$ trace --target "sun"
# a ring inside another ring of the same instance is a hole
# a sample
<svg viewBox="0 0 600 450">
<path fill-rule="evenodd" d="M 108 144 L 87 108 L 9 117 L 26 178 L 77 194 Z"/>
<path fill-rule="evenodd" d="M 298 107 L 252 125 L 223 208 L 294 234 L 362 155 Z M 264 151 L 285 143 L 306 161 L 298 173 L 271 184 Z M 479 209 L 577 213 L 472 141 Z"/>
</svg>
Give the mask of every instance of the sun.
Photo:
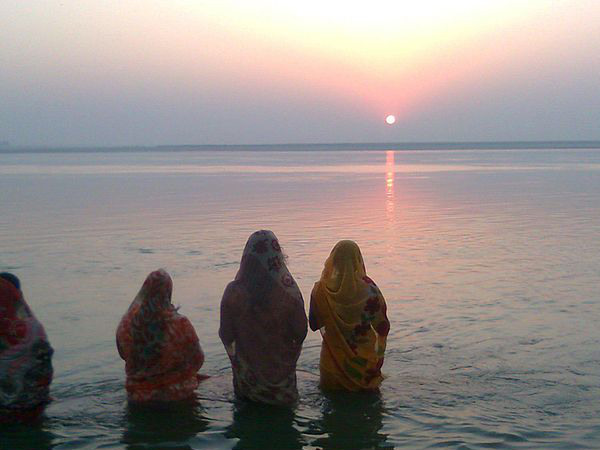
<svg viewBox="0 0 600 450">
<path fill-rule="evenodd" d="M 396 118 L 395 116 L 390 114 L 386 116 L 385 120 L 388 125 L 392 125 L 396 122 Z"/>
</svg>

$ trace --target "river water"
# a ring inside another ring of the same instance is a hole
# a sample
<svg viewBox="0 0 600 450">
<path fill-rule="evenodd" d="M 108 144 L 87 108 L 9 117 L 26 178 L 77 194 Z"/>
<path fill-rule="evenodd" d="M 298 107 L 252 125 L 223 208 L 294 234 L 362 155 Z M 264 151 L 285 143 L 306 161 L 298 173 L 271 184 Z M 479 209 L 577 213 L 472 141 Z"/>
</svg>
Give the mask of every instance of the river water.
<svg viewBox="0 0 600 450">
<path fill-rule="evenodd" d="M 0 267 L 21 277 L 25 298 L 45 326 L 55 351 L 52 398 L 43 421 L 35 427 L 0 428 L 0 449 L 247 449 L 374 449 L 561 449 L 600 448 L 600 149 L 381 151 L 353 148 L 349 151 L 193 151 L 0 154 Z M 318 387 L 319 334 L 309 332 L 298 364 L 301 404 L 291 410 L 234 402 L 229 362 L 217 334 L 220 297 L 227 282 L 234 277 L 246 239 L 255 229 L 273 229 L 289 258 L 288 264 L 307 301 L 331 247 L 340 239 L 353 239 L 361 246 L 368 274 L 377 282 L 386 298 L 392 326 L 383 370 L 387 376 L 379 394 L 323 394 Z M 196 402 L 155 410 L 127 406 L 124 388 L 124 364 L 116 352 L 114 330 L 148 273 L 163 266 L 174 279 L 174 301 L 195 326 L 207 358 L 202 372 L 212 376 L 199 387 Z"/>
</svg>

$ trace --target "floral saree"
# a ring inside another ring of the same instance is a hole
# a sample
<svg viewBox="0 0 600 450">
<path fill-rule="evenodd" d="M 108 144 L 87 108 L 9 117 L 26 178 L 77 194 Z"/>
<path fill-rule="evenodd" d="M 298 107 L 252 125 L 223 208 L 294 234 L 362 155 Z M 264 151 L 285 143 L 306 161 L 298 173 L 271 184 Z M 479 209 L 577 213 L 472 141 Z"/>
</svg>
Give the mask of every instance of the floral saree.
<svg viewBox="0 0 600 450">
<path fill-rule="evenodd" d="M 376 284 L 366 275 L 363 259 L 357 244 L 348 240 L 340 242 L 335 246 L 327 260 L 320 280 L 314 286 L 311 297 L 311 315 L 316 323 L 315 329 L 320 327 L 323 339 L 320 362 L 321 386 L 326 389 L 343 389 L 352 391 L 376 389 L 384 379 L 381 370 L 384 360 L 386 340 L 390 325 L 386 315 L 386 303 Z"/>
<path fill-rule="evenodd" d="M 53 351 L 49 343 L 44 329 L 40 322 L 36 319 L 23 298 L 21 290 L 9 281 L 0 276 L 0 422 L 21 422 L 33 420 L 40 416 L 49 400 L 49 387 L 53 374 L 51 359 Z"/>
<path fill-rule="evenodd" d="M 234 389 L 237 397 L 263 403 L 285 405 L 293 404 L 299 398 L 296 386 L 296 364 L 307 330 L 307 322 L 302 295 L 286 265 L 286 261 L 276 237 L 271 231 L 262 230 L 252 234 L 245 247 L 239 270 L 234 281 L 228 285 L 221 303 L 221 320 L 219 333 L 231 361 Z"/>
<path fill-rule="evenodd" d="M 172 280 L 165 270 L 160 269 L 150 274 L 119 324 L 116 335 L 119 354 L 126 363 L 126 388 L 129 400 L 137 402 L 182 400 L 192 396 L 199 383 L 198 371 L 204 362 L 204 356 L 195 331 L 189 320 L 184 316 L 179 314 L 171 302 Z"/>
</svg>

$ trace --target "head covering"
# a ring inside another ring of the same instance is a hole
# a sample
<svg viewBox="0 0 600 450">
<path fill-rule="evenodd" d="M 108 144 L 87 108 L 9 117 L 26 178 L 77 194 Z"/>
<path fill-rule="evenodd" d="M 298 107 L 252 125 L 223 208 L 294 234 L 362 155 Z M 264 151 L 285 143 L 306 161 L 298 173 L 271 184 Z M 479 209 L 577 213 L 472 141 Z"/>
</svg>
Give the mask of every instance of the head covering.
<svg viewBox="0 0 600 450">
<path fill-rule="evenodd" d="M 135 401 L 166 400 L 178 400 L 189 397 L 198 385 L 197 372 L 205 360 L 195 331 L 188 319 L 179 314 L 171 302 L 173 283 L 168 273 L 162 268 L 149 274 L 117 328 L 117 347 L 122 358 L 126 361 L 127 389 L 130 399 Z"/>
<path fill-rule="evenodd" d="M 22 293 L 6 276 L 0 276 L 0 409 L 19 410 L 27 410 L 38 408 L 49 401 L 49 386 L 53 373 L 51 362 L 52 349 L 49 344 L 43 327 L 33 314 L 23 298 Z"/>
<path fill-rule="evenodd" d="M 369 389 L 377 387 L 383 379 L 380 370 L 383 360 L 389 323 L 385 314 L 385 300 L 375 283 L 367 276 L 361 252 L 357 244 L 349 240 L 342 240 L 336 244 L 326 261 L 320 280 L 315 285 L 313 292 L 319 322 L 323 325 L 321 330 L 323 335 L 323 349 L 321 357 L 321 369 L 326 371 L 330 377 L 337 378 L 337 384 L 349 390 Z"/>
<path fill-rule="evenodd" d="M 19 290 L 20 290 L 20 281 L 17 276 L 11 273 L 6 272 L 2 272 L 1 274 L 0 272 L 0 278 L 2 278 L 10 282 Z"/>
<path fill-rule="evenodd" d="M 370 295 L 369 285 L 366 281 L 366 270 L 360 250 L 357 244 L 350 240 L 342 240 L 336 244 L 326 261 L 321 277 L 321 281 L 327 293 L 327 297 L 331 301 L 337 315 L 347 323 L 359 322 L 364 307 L 364 303 Z"/>
<path fill-rule="evenodd" d="M 261 230 L 253 233 L 249 238 L 244 249 L 240 265 L 235 280 L 244 284 L 251 296 L 249 300 L 256 306 L 266 305 L 271 299 L 270 294 L 275 286 L 279 286 L 290 297 L 303 301 L 301 293 L 294 279 L 286 266 L 286 258 L 274 233 L 268 230 Z"/>
<path fill-rule="evenodd" d="M 260 230 L 250 236 L 244 249 L 239 270 L 235 279 L 236 295 L 222 299 L 220 336 L 231 336 L 235 347 L 228 340 L 224 340 L 232 365 L 234 389 L 236 396 L 267 404 L 289 405 L 297 401 L 296 365 L 307 330 L 307 322 L 302 295 L 294 279 L 287 268 L 285 258 L 277 238 L 272 231 Z"/>
<path fill-rule="evenodd" d="M 130 307 L 136 310 L 131 319 L 131 333 L 134 347 L 133 360 L 134 366 L 143 366 L 158 358 L 166 337 L 165 328 L 165 322 L 175 313 L 175 309 L 171 303 L 172 289 L 173 285 L 171 277 L 163 268 L 149 274 L 135 298 Z"/>
</svg>

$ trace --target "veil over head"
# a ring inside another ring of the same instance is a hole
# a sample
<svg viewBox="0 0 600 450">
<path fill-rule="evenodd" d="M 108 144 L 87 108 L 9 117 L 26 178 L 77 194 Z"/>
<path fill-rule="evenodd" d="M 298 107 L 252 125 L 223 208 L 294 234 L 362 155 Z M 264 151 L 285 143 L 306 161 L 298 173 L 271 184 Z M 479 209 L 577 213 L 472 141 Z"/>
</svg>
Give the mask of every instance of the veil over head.
<svg viewBox="0 0 600 450">
<path fill-rule="evenodd" d="M 193 326 L 185 316 L 179 314 L 171 302 L 173 283 L 168 273 L 163 268 L 149 274 L 118 326 L 116 334 L 118 351 L 127 364 L 125 368 L 127 376 L 126 385 L 129 400 L 148 401 L 180 400 L 191 396 L 198 385 L 197 372 L 205 359 Z"/>
<path fill-rule="evenodd" d="M 320 279 L 315 285 L 312 296 L 322 325 L 323 345 L 326 350 L 321 356 L 320 366 L 322 375 L 328 373 L 347 389 L 351 390 L 376 388 L 383 378 L 380 369 L 383 362 L 389 323 L 385 313 L 386 307 L 384 298 L 375 283 L 367 276 L 361 252 L 357 244 L 349 240 L 342 240 L 335 245 L 325 263 Z"/>
<path fill-rule="evenodd" d="M 53 351 L 49 344 L 44 328 L 31 311 L 23 298 L 22 293 L 13 283 L 4 277 L 0 277 L 0 408 L 6 407 L 24 409 L 35 407 L 48 401 L 49 395 L 49 385 L 52 379 L 53 371 L 50 359 Z"/>
<path fill-rule="evenodd" d="M 163 268 L 149 273 L 140 290 L 133 301 L 128 311 L 131 312 L 131 335 L 134 349 L 132 362 L 134 366 L 142 367 L 160 356 L 160 352 L 166 338 L 166 323 L 176 311 L 171 302 L 173 283 L 171 277 Z"/>
<path fill-rule="evenodd" d="M 236 396 L 264 403 L 284 405 L 294 404 L 298 397 L 296 375 L 296 365 L 307 330 L 303 298 L 299 289 L 286 264 L 286 260 L 276 236 L 272 231 L 262 230 L 253 233 L 247 241 L 231 293 L 224 297 L 221 306 L 221 336 L 232 364 L 233 383 Z"/>
<path fill-rule="evenodd" d="M 245 285 L 251 296 L 250 301 L 255 305 L 264 305 L 273 300 L 271 293 L 275 287 L 279 287 L 288 295 L 302 301 L 302 296 L 298 287 L 287 267 L 284 255 L 277 238 L 273 232 L 268 230 L 260 230 L 252 234 L 249 238 L 244 249 L 239 269 L 235 279 Z"/>
<path fill-rule="evenodd" d="M 369 279 L 366 274 L 363 258 L 358 245 L 352 240 L 342 240 L 335 245 L 325 263 L 321 278 L 321 282 L 333 309 L 344 322 L 351 323 L 360 321 L 364 305 L 371 295 Z"/>
</svg>

